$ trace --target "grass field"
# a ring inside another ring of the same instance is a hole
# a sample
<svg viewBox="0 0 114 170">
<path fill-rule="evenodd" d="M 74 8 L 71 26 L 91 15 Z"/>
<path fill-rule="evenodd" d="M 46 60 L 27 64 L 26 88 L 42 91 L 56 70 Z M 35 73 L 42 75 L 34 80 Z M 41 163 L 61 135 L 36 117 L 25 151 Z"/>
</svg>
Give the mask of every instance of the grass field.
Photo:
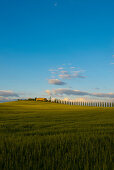
<svg viewBox="0 0 114 170">
<path fill-rule="evenodd" d="M 0 170 L 37 170 L 41 169 L 46 170 L 113 170 L 113 158 L 114 154 L 113 150 L 114 146 L 113 142 L 114 124 L 114 108 L 106 108 L 71 106 L 67 105 L 51 103 L 39 102 L 34 102 L 21 101 L 17 102 L 1 103 L 0 106 Z"/>
</svg>

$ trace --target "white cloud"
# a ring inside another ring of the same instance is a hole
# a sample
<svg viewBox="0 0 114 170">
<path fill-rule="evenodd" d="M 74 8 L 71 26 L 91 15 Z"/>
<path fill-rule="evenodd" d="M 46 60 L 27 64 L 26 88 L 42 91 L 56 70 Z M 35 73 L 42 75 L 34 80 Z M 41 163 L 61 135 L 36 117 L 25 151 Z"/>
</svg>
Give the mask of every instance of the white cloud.
<svg viewBox="0 0 114 170">
<path fill-rule="evenodd" d="M 49 90 L 44 91 L 50 96 L 51 95 L 52 95 L 51 91 Z"/>
<path fill-rule="evenodd" d="M 58 85 L 65 85 L 66 83 L 58 79 L 49 79 L 48 82 L 49 84 Z"/>
</svg>

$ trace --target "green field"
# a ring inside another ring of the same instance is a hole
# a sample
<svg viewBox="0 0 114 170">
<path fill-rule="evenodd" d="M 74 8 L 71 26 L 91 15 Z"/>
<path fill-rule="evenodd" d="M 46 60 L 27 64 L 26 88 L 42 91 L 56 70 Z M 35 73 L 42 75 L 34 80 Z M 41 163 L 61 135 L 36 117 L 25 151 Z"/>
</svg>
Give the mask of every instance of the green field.
<svg viewBox="0 0 114 170">
<path fill-rule="evenodd" d="M 17 102 L 1 103 L 0 106 L 0 170 L 37 170 L 41 169 L 46 170 L 113 170 L 113 158 L 114 154 L 113 150 L 114 146 L 113 142 L 114 124 L 114 108 L 105 108 L 73 106 L 44 102 L 40 102 L 21 101 Z"/>
</svg>

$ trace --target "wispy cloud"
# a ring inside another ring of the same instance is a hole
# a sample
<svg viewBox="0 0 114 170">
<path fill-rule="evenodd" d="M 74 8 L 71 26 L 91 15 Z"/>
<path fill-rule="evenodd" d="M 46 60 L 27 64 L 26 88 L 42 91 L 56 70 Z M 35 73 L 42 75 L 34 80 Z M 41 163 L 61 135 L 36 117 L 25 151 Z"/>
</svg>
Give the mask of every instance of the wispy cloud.
<svg viewBox="0 0 114 170">
<path fill-rule="evenodd" d="M 114 93 L 90 93 L 91 96 L 101 97 L 114 98 Z"/>
<path fill-rule="evenodd" d="M 70 73 L 66 72 L 63 72 L 63 74 L 60 74 L 59 77 L 63 79 L 67 79 L 78 78 L 84 78 L 86 77 L 82 75 L 82 72 L 84 71 L 74 71 Z"/>
<path fill-rule="evenodd" d="M 77 67 L 70 67 L 71 69 L 75 69 Z"/>
<path fill-rule="evenodd" d="M 63 70 L 64 68 L 63 67 L 59 67 L 58 70 Z"/>
<path fill-rule="evenodd" d="M 91 93 L 84 91 L 77 90 L 65 89 L 55 89 L 53 90 L 46 90 L 46 92 L 48 95 L 57 96 L 55 95 L 60 95 L 75 96 L 87 96 L 98 97 L 102 98 L 100 97 L 105 98 L 114 98 L 114 93 Z"/>
<path fill-rule="evenodd" d="M 64 71 L 64 70 L 60 72 L 63 74 L 67 74 L 68 72 L 69 71 Z"/>
<path fill-rule="evenodd" d="M 58 85 L 65 85 L 66 83 L 58 79 L 49 79 L 48 82 L 49 84 Z"/>
<path fill-rule="evenodd" d="M 64 64 L 64 66 L 53 69 L 49 69 L 50 73 L 52 74 L 49 80 L 48 81 L 49 84 L 60 85 L 65 85 L 66 83 L 58 79 L 65 79 L 63 80 L 68 79 L 66 80 L 77 78 L 83 79 L 87 77 L 83 75 L 85 71 L 83 70 L 77 70 L 78 67 L 72 66 L 72 64 Z"/>
<path fill-rule="evenodd" d="M 96 87 L 97 88 L 93 88 L 96 90 L 100 90 L 100 88 Z"/>
<path fill-rule="evenodd" d="M 50 69 L 47 71 L 54 72 L 59 71 L 56 69 Z"/>
</svg>

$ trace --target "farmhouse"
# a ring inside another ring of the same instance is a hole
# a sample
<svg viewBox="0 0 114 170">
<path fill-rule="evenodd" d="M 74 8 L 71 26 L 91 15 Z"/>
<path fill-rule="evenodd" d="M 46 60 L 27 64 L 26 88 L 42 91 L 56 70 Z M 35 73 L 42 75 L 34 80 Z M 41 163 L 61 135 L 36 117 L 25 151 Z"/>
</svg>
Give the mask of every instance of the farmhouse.
<svg viewBox="0 0 114 170">
<path fill-rule="evenodd" d="M 47 99 L 48 98 L 35 98 L 35 101 L 45 101 L 46 103 Z"/>
</svg>

